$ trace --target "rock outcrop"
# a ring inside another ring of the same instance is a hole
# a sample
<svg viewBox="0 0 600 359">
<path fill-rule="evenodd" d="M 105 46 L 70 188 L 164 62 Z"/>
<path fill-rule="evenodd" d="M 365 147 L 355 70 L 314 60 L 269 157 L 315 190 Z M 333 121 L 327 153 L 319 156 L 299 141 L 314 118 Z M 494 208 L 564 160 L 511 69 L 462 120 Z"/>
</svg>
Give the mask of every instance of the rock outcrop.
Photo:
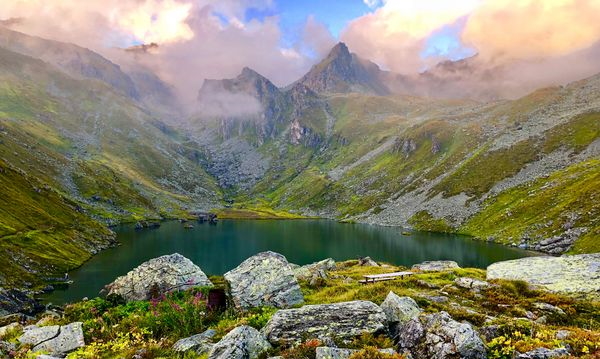
<svg viewBox="0 0 600 359">
<path fill-rule="evenodd" d="M 600 253 L 587 254 L 557 257 L 531 257 L 494 263 L 487 268 L 487 280 L 495 279 L 522 280 L 530 284 L 543 287 L 553 292 L 587 297 L 593 299 L 600 299 Z"/>
<path fill-rule="evenodd" d="M 236 268 L 226 273 L 224 277 L 228 283 L 232 300 L 238 309 L 248 309 L 253 307 L 268 306 L 280 308 L 286 308 L 303 303 L 303 296 L 293 271 L 287 260 L 283 255 L 269 251 L 258 254 L 247 259 Z"/>
<path fill-rule="evenodd" d="M 433 314 L 423 315 L 408 322 L 401 329 L 398 336 L 398 346 L 403 349 L 410 351 L 415 359 L 425 359 L 429 358 L 444 359 L 486 359 L 486 350 L 483 342 L 471 325 L 458 322 L 452 319 L 448 313 L 442 312 Z"/>
<path fill-rule="evenodd" d="M 264 337 L 260 332 L 253 328 L 248 326 L 241 326 L 234 329 L 222 338 L 218 343 L 214 345 L 209 354 L 209 359 L 255 359 L 271 348 L 270 343 L 266 341 Z"/>
<path fill-rule="evenodd" d="M 354 301 L 342 303 L 317 305 L 307 305 L 297 309 L 280 310 L 274 314 L 263 330 L 269 342 L 278 344 L 291 345 L 312 338 L 326 339 L 334 337 L 343 340 L 349 340 L 365 333 L 380 333 L 386 331 L 387 319 L 382 309 L 374 303 L 367 301 Z"/>
<path fill-rule="evenodd" d="M 84 337 L 82 327 L 83 323 L 79 322 L 75 322 L 70 324 L 62 326 L 57 325 L 53 326 L 40 327 L 34 326 L 26 327 L 22 336 L 17 339 L 22 344 L 29 344 L 33 346 L 33 351 L 45 351 L 51 354 L 63 355 L 72 351 L 85 345 Z"/>
<path fill-rule="evenodd" d="M 450 270 L 460 268 L 457 263 L 453 261 L 446 260 L 444 261 L 426 261 L 419 264 L 412 265 L 412 270 L 424 272 L 430 272 Z"/>
<path fill-rule="evenodd" d="M 147 300 L 160 293 L 183 290 L 198 286 L 212 286 L 212 284 L 202 270 L 188 259 L 177 253 L 171 255 L 167 255 L 152 259 L 143 263 L 125 275 L 118 278 L 112 283 L 104 287 L 109 295 L 114 294 L 119 295 L 128 301 L 143 300 Z"/>
<path fill-rule="evenodd" d="M 25 292 L 14 289 L 4 289 L 0 288 L 0 316 L 4 316 L 16 313 L 20 313 L 28 315 L 34 315 L 42 311 L 46 308 L 30 296 L 32 295 Z"/>
</svg>

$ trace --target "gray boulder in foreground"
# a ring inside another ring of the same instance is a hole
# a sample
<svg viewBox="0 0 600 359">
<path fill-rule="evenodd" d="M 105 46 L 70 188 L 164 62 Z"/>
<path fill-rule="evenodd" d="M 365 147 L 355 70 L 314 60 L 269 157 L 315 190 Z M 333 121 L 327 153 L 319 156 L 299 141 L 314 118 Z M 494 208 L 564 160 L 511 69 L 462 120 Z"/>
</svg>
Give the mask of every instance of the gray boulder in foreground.
<svg viewBox="0 0 600 359">
<path fill-rule="evenodd" d="M 244 309 L 265 306 L 280 308 L 288 308 L 304 302 L 300 287 L 292 269 L 287 260 L 283 255 L 269 251 L 260 253 L 247 259 L 234 269 L 224 274 L 224 278 L 228 283 L 232 300 L 237 308 Z"/>
<path fill-rule="evenodd" d="M 316 359 L 347 359 L 353 354 L 360 350 L 352 349 L 337 348 L 327 347 L 316 347 Z M 380 349 L 379 352 L 387 354 L 396 354 L 395 350 L 391 348 L 386 349 Z"/>
<path fill-rule="evenodd" d="M 456 262 L 447 260 L 443 260 L 439 261 L 426 261 L 419 264 L 413 265 L 411 269 L 416 271 L 427 272 L 432 272 L 450 270 L 460 268 Z"/>
<path fill-rule="evenodd" d="M 307 305 L 297 309 L 278 310 L 262 330 L 271 344 L 292 345 L 313 338 L 336 338 L 344 340 L 350 340 L 364 333 L 374 334 L 387 331 L 387 319 L 382 309 L 374 303 L 367 301 L 353 301 L 344 303 L 313 305 Z"/>
<path fill-rule="evenodd" d="M 487 268 L 487 280 L 498 279 L 521 280 L 533 285 L 540 286 L 550 291 L 563 294 L 571 294 L 583 296 L 592 299 L 600 299 L 600 253 L 590 254 L 574 255 L 558 257 L 530 257 L 494 263 Z"/>
<path fill-rule="evenodd" d="M 212 284 L 202 270 L 188 259 L 180 254 L 176 253 L 171 255 L 167 255 L 152 259 L 143 263 L 125 275 L 117 278 L 114 282 L 106 286 L 107 293 L 120 295 L 128 301 L 144 300 L 151 299 L 152 295 L 156 295 L 155 291 L 157 290 L 161 293 L 174 291 L 185 290 L 197 286 L 212 286 Z"/>
<path fill-rule="evenodd" d="M 241 326 L 234 329 L 226 335 L 216 344 L 212 348 L 209 354 L 209 359 L 256 359 L 263 353 L 271 348 L 270 343 L 266 341 L 263 335 L 255 329 L 249 326 Z"/>
<path fill-rule="evenodd" d="M 443 359 L 486 359 L 486 350 L 483 341 L 471 325 L 453 320 L 448 313 L 442 311 L 438 313 L 423 315 L 408 322 L 401 328 L 398 337 L 398 346 L 403 349 L 409 351 L 415 359 L 426 359 L 430 358 Z"/>
<path fill-rule="evenodd" d="M 203 354 L 208 352 L 212 349 L 213 345 L 210 340 L 216 333 L 216 331 L 209 329 L 202 333 L 178 340 L 173 346 L 172 349 L 177 352 L 184 353 L 188 351 L 193 351 L 199 354 Z"/>
<path fill-rule="evenodd" d="M 63 354 L 68 353 L 78 348 L 85 346 L 83 331 L 81 322 L 75 322 L 70 324 L 62 326 L 55 325 L 55 326 L 38 327 L 34 326 L 26 327 L 24 333 L 18 340 L 22 344 L 29 344 L 33 346 L 33 351 L 45 351 L 51 354 Z"/>
</svg>

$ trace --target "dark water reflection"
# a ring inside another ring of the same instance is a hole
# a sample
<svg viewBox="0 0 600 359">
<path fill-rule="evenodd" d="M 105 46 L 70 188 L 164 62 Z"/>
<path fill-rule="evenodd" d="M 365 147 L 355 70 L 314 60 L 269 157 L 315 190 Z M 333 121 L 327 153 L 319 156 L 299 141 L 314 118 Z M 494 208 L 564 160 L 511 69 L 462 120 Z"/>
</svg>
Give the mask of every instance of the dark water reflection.
<svg viewBox="0 0 600 359">
<path fill-rule="evenodd" d="M 117 228 L 118 238 L 122 245 L 102 252 L 94 257 L 80 268 L 69 274 L 74 283 L 66 290 L 58 290 L 46 296 L 47 301 L 58 304 L 96 296 L 101 288 L 146 260 L 162 255 L 177 252 L 189 258 L 208 274 L 221 274 L 235 267 L 245 259 L 259 252 L 269 250 L 284 254 L 292 263 L 307 264 L 329 257 L 339 260 L 353 259 L 359 256 L 369 256 L 376 260 L 407 266 L 427 260 L 449 259 L 458 262 L 460 266 L 484 268 L 494 262 L 532 255 L 525 251 L 500 245 L 472 240 L 463 236 L 414 232 L 411 236 L 402 235 L 402 229 L 358 224 L 342 224 L 328 220 L 260 221 L 242 221 L 226 220 L 215 225 L 196 224 L 193 230 L 184 229 L 182 224 L 175 222 L 164 223 L 159 229 L 135 231 L 131 225 Z"/>
</svg>

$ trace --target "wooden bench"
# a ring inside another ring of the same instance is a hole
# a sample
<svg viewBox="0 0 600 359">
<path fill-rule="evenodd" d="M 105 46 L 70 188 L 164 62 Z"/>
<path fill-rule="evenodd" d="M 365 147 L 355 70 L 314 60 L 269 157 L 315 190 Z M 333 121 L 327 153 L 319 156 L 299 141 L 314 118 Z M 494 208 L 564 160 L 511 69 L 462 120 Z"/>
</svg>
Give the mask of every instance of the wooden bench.
<svg viewBox="0 0 600 359">
<path fill-rule="evenodd" d="M 402 272 L 396 272 L 380 274 L 370 275 L 364 275 L 365 280 L 360 280 L 359 283 L 364 284 L 373 283 L 383 281 L 391 280 L 399 278 L 403 278 L 407 276 L 413 275 L 414 273 L 409 271 L 406 271 Z"/>
</svg>

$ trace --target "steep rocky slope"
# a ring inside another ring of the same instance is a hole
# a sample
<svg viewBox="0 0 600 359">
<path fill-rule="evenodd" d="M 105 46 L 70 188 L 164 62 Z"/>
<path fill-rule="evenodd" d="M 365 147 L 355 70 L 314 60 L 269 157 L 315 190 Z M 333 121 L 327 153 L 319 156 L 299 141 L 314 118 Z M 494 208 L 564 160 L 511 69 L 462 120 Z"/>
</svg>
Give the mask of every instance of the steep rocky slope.
<svg viewBox="0 0 600 359">
<path fill-rule="evenodd" d="M 331 93 L 317 86 L 322 94 L 311 93 L 311 107 L 316 110 L 310 121 L 304 121 L 301 130 L 292 117 L 280 119 L 283 130 L 257 142 L 248 134 L 231 136 L 216 146 L 222 158 L 233 157 L 251 159 L 252 180 L 244 184 L 244 195 L 238 192 L 235 199 L 247 206 L 267 206 L 300 213 L 385 225 L 398 225 L 425 230 L 466 233 L 485 239 L 556 253 L 598 251 L 600 229 L 597 217 L 600 104 L 600 75 L 565 86 L 539 90 L 518 100 L 483 103 L 466 100 L 438 100 L 407 96 L 380 96 L 357 93 Z M 226 170 L 221 175 L 235 180 L 226 184 L 235 192 L 247 172 L 239 172 L 231 178 Z M 305 96 L 301 96 L 287 105 L 295 109 Z M 326 61 L 341 51 L 339 44 Z M 332 72 L 334 77 L 343 82 L 343 74 Z M 246 167 L 232 161 L 234 170 Z M 243 140 L 247 147 L 231 144 Z"/>
</svg>

